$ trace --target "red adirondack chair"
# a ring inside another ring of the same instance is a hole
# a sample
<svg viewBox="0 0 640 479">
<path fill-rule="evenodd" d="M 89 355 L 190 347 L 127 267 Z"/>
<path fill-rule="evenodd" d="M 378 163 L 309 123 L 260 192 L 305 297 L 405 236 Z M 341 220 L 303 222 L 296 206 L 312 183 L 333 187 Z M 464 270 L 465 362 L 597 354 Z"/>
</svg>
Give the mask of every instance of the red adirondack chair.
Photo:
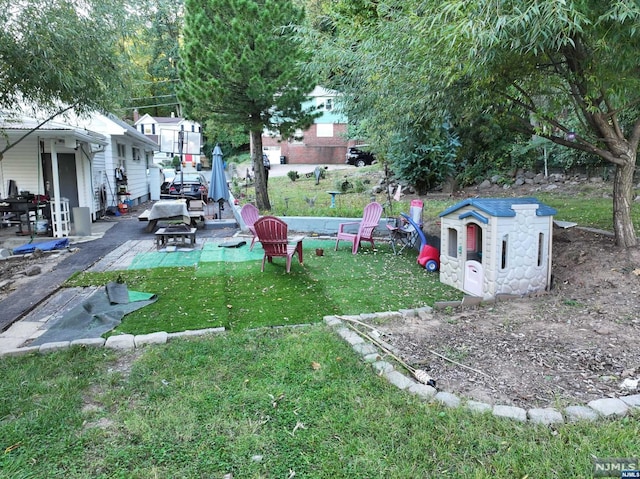
<svg viewBox="0 0 640 479">
<path fill-rule="evenodd" d="M 256 241 L 256 232 L 254 226 L 255 223 L 260 217 L 258 208 L 251 204 L 245 204 L 241 209 L 240 214 L 244 222 L 253 236 L 250 246 L 250 251 L 252 250 Z"/>
<path fill-rule="evenodd" d="M 290 239 L 288 237 L 288 227 L 286 223 L 278 218 L 271 216 L 262 216 L 254 224 L 257 240 L 261 242 L 264 252 L 261 271 L 264 271 L 265 259 L 271 263 L 273 257 L 286 257 L 286 272 L 289 273 L 293 255 L 297 253 L 299 263 L 303 265 L 302 244 L 303 236 L 296 236 Z"/>
<path fill-rule="evenodd" d="M 361 241 L 367 241 L 371 243 L 372 247 L 375 247 L 373 236 L 373 231 L 378 227 L 383 208 L 378 202 L 373 202 L 364 207 L 362 220 L 357 222 L 352 222 L 342 223 L 339 225 L 335 249 L 337 251 L 340 239 L 353 242 L 352 253 L 357 254 Z M 345 232 L 345 227 L 352 227 L 358 225 L 358 229 L 356 233 L 351 233 Z"/>
</svg>

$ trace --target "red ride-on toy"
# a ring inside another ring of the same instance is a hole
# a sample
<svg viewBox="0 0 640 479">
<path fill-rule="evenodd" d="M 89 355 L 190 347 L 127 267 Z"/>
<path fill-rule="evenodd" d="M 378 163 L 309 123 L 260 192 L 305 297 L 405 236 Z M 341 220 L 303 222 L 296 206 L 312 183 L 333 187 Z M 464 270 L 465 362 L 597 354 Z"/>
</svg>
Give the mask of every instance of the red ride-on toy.
<svg viewBox="0 0 640 479">
<path fill-rule="evenodd" d="M 439 250 L 432 246 L 426 244 L 422 246 L 417 262 L 426 269 L 427 271 L 434 272 L 439 269 Z"/>
<path fill-rule="evenodd" d="M 408 215 L 402 212 L 401 215 L 407 223 L 411 225 L 411 233 L 417 234 L 420 239 L 421 243 L 419 251 L 421 251 L 417 259 L 417 263 L 424 267 L 427 271 L 432 272 L 438 271 L 439 267 L 439 250 L 436 248 L 427 244 L 427 241 L 420 225 L 419 225 Z"/>
</svg>

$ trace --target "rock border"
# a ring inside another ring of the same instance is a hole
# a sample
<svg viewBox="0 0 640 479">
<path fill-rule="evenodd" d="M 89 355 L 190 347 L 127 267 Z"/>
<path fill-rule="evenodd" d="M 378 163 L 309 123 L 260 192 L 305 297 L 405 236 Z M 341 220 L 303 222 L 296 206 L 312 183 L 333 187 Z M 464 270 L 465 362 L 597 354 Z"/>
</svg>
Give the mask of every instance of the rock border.
<svg viewBox="0 0 640 479">
<path fill-rule="evenodd" d="M 552 408 L 532 408 L 527 410 L 523 408 L 499 404 L 493 405 L 460 397 L 447 391 L 439 391 L 434 387 L 420 383 L 397 369 L 393 363 L 383 360 L 379 348 L 346 326 L 344 322 L 336 316 L 324 316 L 324 323 L 331 328 L 344 340 L 352 346 L 353 351 L 367 363 L 371 364 L 373 370 L 399 389 L 418 396 L 426 401 L 438 403 L 444 406 L 453 408 L 464 407 L 472 413 L 490 413 L 496 416 L 520 422 L 549 425 L 625 417 L 631 412 L 640 410 L 640 394 L 612 398 L 608 397 L 590 401 L 587 405 L 574 405 L 566 407 L 562 412 Z M 140 335 L 124 334 L 116 335 L 106 338 L 90 338 L 48 343 L 37 346 L 30 346 L 0 351 L 0 357 L 14 357 L 37 353 L 41 354 L 68 349 L 74 346 L 95 347 L 103 347 L 115 350 L 135 350 L 147 345 L 164 344 L 173 339 L 223 333 L 227 329 L 220 327 L 169 333 L 163 331 Z M 355 315 L 345 315 L 341 317 L 358 321 L 376 319 L 384 320 L 422 316 L 433 310 L 429 306 L 421 308 Z"/>
<path fill-rule="evenodd" d="M 125 334 L 114 335 L 107 338 L 88 338 L 69 341 L 65 341 L 45 343 L 38 346 L 29 346 L 4 350 L 0 352 L 0 358 L 20 356 L 35 353 L 45 354 L 50 352 L 63 350 L 74 346 L 95 347 L 103 347 L 116 350 L 133 350 L 138 349 L 147 345 L 158 344 L 165 344 L 172 339 L 222 333 L 227 330 L 223 327 L 196 330 L 188 330 L 174 333 L 160 332 L 139 335 Z"/>
<path fill-rule="evenodd" d="M 374 371 L 399 389 L 418 396 L 428 402 L 434 402 L 452 408 L 464 407 L 472 413 L 490 413 L 494 416 L 525 423 L 549 425 L 625 417 L 630 413 L 640 411 L 640 394 L 611 398 L 609 397 L 590 401 L 587 405 L 575 405 L 569 406 L 560 411 L 554 408 L 536 408 L 526 409 L 508 405 L 492 404 L 462 398 L 450 392 L 439 391 L 435 388 L 418 382 L 396 368 L 393 363 L 383 360 L 379 348 L 346 326 L 338 316 L 324 316 L 324 322 L 344 340 L 351 345 L 354 352 L 361 357 L 364 362 L 370 363 Z M 424 307 L 415 309 L 356 315 L 343 315 L 344 318 L 359 321 L 375 319 L 386 320 L 402 317 L 407 318 L 428 314 L 433 308 Z"/>
</svg>

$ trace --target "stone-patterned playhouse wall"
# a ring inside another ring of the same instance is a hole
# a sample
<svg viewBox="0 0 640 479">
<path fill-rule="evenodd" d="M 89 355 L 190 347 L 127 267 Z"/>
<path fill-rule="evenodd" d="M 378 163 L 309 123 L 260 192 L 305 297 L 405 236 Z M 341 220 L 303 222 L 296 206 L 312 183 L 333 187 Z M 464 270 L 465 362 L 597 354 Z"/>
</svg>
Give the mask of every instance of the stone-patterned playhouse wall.
<svg viewBox="0 0 640 479">
<path fill-rule="evenodd" d="M 512 205 L 517 215 L 513 218 L 505 218 L 500 224 L 496 251 L 501 252 L 502 244 L 502 238 L 506 237 L 507 254 L 505 266 L 503 269 L 501 256 L 496 259 L 496 280 L 491 284 L 485 283 L 485 291 L 492 292 L 492 296 L 499 294 L 508 294 L 523 295 L 543 291 L 547 288 L 550 273 L 551 263 L 552 216 L 536 216 L 537 205 Z"/>
<path fill-rule="evenodd" d="M 441 223 L 441 232 L 440 275 L 440 281 L 443 283 L 458 289 L 462 289 L 464 268 L 464 261 L 462 247 L 463 228 L 461 224 L 450 221 L 446 218 L 442 218 Z M 455 257 L 450 254 L 453 251 L 457 252 Z M 449 232 L 456 231 L 455 237 Z"/>
<path fill-rule="evenodd" d="M 515 199 L 511 204 L 508 200 L 478 199 L 473 201 L 463 202 L 449 209 L 441 215 L 441 239 L 440 278 L 441 282 L 469 293 L 465 288 L 465 276 L 468 272 L 471 257 L 467 257 L 468 227 L 471 223 L 482 230 L 482 239 L 481 258 L 475 258 L 478 262 L 482 276 L 481 296 L 487 300 L 499 294 L 524 295 L 545 290 L 550 284 L 552 241 L 552 222 L 555 211 L 543 204 L 543 211 L 538 211 L 541 204 L 534 199 Z"/>
</svg>

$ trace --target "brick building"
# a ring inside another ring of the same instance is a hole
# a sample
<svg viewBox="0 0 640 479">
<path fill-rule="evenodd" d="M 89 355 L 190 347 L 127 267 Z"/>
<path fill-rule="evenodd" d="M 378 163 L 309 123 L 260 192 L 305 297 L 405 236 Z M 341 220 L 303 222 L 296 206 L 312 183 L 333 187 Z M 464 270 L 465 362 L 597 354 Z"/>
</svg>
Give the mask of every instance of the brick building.
<svg viewBox="0 0 640 479">
<path fill-rule="evenodd" d="M 296 132 L 295 139 L 282 139 L 279 135 L 272 132 L 264 132 L 262 138 L 263 150 L 268 156 L 272 164 L 280 162 L 280 157 L 284 157 L 287 164 L 344 164 L 349 143 L 347 136 L 347 119 L 336 109 L 337 92 L 317 86 L 311 93 L 305 107 L 314 106 L 323 113 L 308 130 Z"/>
</svg>

